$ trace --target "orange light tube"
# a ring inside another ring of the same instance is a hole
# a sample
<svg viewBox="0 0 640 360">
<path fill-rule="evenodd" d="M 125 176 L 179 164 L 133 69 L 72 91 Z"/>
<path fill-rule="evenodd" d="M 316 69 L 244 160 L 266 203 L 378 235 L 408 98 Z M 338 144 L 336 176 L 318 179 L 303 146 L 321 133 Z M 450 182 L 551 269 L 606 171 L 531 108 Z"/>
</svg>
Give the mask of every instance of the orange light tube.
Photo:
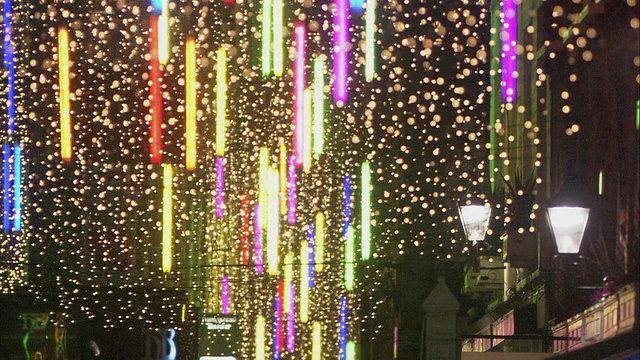
<svg viewBox="0 0 640 360">
<path fill-rule="evenodd" d="M 149 51 L 151 56 L 150 63 L 150 113 L 151 117 L 150 132 L 150 152 L 151 162 L 157 164 L 162 162 L 162 119 L 163 113 L 161 82 L 161 75 L 159 55 L 159 20 L 157 16 L 151 16 L 150 21 L 150 29 L 149 33 L 150 37 Z"/>
<path fill-rule="evenodd" d="M 68 30 L 64 26 L 58 29 L 58 51 L 59 73 L 60 126 L 61 140 L 61 158 L 65 161 L 71 161 L 72 143 L 71 125 L 70 112 L 70 103 L 69 66 L 69 47 Z"/>
<path fill-rule="evenodd" d="M 190 36 L 187 40 L 186 45 L 186 72 L 185 76 L 186 90 L 186 97 L 185 101 L 186 105 L 186 127 L 185 131 L 186 149 L 186 168 L 190 171 L 194 170 L 196 166 L 196 109 L 196 47 L 194 37 Z"/>
</svg>

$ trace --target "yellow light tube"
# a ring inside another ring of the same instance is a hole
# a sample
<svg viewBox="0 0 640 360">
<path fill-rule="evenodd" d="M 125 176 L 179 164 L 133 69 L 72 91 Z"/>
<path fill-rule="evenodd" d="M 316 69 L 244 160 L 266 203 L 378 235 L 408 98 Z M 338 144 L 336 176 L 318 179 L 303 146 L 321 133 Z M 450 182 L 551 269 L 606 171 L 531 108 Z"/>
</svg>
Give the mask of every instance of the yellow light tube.
<svg viewBox="0 0 640 360">
<path fill-rule="evenodd" d="M 315 220 L 315 268 L 316 272 L 322 271 L 324 267 L 324 252 L 325 230 L 325 220 L 323 212 L 317 212 Z"/>
<path fill-rule="evenodd" d="M 286 145 L 282 142 L 279 148 L 279 164 L 280 186 L 280 214 L 283 215 L 287 214 L 287 168 L 288 164 L 287 159 Z"/>
<path fill-rule="evenodd" d="M 185 132 L 186 152 L 186 168 L 190 171 L 194 170 L 196 166 L 196 114 L 197 110 L 196 103 L 196 47 L 194 37 L 190 36 L 187 40 L 186 45 L 186 72 L 185 76 L 186 84 L 186 97 L 185 101 L 186 105 L 186 128 Z"/>
<path fill-rule="evenodd" d="M 275 76 L 280 76 L 283 74 L 284 62 L 284 15 L 283 17 L 284 9 L 283 0 L 273 0 L 273 67 Z"/>
<path fill-rule="evenodd" d="M 308 322 L 309 302 L 309 271 L 308 254 L 309 250 L 307 241 L 302 241 L 300 252 L 300 265 L 301 263 L 300 272 L 300 320 L 304 323 Z"/>
<path fill-rule="evenodd" d="M 267 147 L 261 147 L 259 157 L 259 196 L 258 200 L 259 204 L 259 217 L 258 222 L 261 228 L 265 230 L 267 223 L 267 216 L 268 210 L 267 206 L 268 192 L 268 180 L 269 158 L 269 152 Z"/>
<path fill-rule="evenodd" d="M 272 0 L 262 0 L 262 26 L 261 30 L 262 34 L 262 57 L 261 61 L 262 67 L 262 75 L 268 75 L 271 71 L 271 58 L 272 36 Z"/>
<path fill-rule="evenodd" d="M 313 326 L 311 342 L 311 360 L 322 360 L 322 326 L 319 321 L 314 321 Z"/>
<path fill-rule="evenodd" d="M 226 102 L 227 97 L 226 93 L 227 87 L 226 64 L 226 54 L 224 47 L 220 47 L 217 52 L 217 80 L 216 88 L 217 92 L 216 107 L 216 152 L 217 156 L 224 156 L 226 144 Z"/>
<path fill-rule="evenodd" d="M 166 65 L 170 56 L 170 23 L 169 4 L 169 0 L 162 0 L 162 11 L 159 17 L 158 24 L 158 38 L 159 42 L 158 46 L 159 60 L 161 64 Z"/>
<path fill-rule="evenodd" d="M 314 320 L 312 330 L 312 360 L 322 360 L 322 334 L 321 323 Z"/>
<path fill-rule="evenodd" d="M 163 207 L 162 246 L 162 269 L 165 274 L 171 272 L 172 266 L 172 240 L 173 218 L 172 190 L 173 176 L 172 164 L 163 164 Z"/>
<path fill-rule="evenodd" d="M 64 26 L 58 29 L 58 60 L 59 64 L 60 118 L 61 146 L 61 158 L 65 161 L 71 161 L 72 143 L 71 125 L 70 112 L 70 95 L 69 72 L 69 47 L 68 30 Z"/>
<path fill-rule="evenodd" d="M 279 260 L 278 251 L 279 229 L 279 221 L 280 217 L 279 210 L 279 177 L 277 169 L 270 167 L 268 177 L 268 210 L 267 245 L 268 273 L 275 276 L 278 272 Z"/>
<path fill-rule="evenodd" d="M 361 188 L 361 222 L 362 220 L 361 228 L 361 255 L 363 260 L 369 260 L 371 256 L 371 183 L 370 164 L 366 161 L 362 163 Z"/>
<path fill-rule="evenodd" d="M 313 145 L 314 153 L 318 155 L 322 154 L 324 143 L 324 64 L 324 55 L 318 55 L 314 61 L 314 79 L 313 118 Z"/>
<path fill-rule="evenodd" d="M 255 360 L 262 360 L 266 359 L 265 346 L 265 335 L 266 331 L 265 326 L 265 319 L 263 316 L 259 315 L 256 320 L 255 331 Z"/>
</svg>

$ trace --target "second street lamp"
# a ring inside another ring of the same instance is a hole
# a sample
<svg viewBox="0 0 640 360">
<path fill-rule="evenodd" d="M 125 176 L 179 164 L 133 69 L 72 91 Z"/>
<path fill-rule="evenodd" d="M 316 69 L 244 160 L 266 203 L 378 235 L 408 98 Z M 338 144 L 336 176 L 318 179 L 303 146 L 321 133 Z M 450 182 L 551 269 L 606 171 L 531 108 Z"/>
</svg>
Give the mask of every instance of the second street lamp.
<svg viewBox="0 0 640 360">
<path fill-rule="evenodd" d="M 590 209 L 585 207 L 569 206 L 553 206 L 547 208 L 549 222 L 558 252 L 560 254 L 578 254 L 587 225 Z"/>
<path fill-rule="evenodd" d="M 470 241 L 483 241 L 485 237 L 488 227 L 491 213 L 491 209 L 489 206 L 479 205 L 461 205 L 459 209 L 460 218 L 463 225 L 466 237 Z"/>
</svg>

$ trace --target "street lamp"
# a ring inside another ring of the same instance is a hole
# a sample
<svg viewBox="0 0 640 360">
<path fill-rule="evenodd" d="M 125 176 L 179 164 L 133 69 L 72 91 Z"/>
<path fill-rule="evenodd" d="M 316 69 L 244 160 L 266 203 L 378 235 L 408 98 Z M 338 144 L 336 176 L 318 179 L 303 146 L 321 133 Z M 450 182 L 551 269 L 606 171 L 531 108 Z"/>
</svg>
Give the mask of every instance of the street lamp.
<svg viewBox="0 0 640 360">
<path fill-rule="evenodd" d="M 547 208 L 549 222 L 557 248 L 558 254 L 578 254 L 585 231 L 588 220 L 590 209 L 586 207 L 570 206 L 552 206 Z"/>
<path fill-rule="evenodd" d="M 460 218 L 464 228 L 465 234 L 469 241 L 483 241 L 488 228 L 491 213 L 491 209 L 489 206 L 479 205 L 461 205 L 459 209 Z"/>
</svg>

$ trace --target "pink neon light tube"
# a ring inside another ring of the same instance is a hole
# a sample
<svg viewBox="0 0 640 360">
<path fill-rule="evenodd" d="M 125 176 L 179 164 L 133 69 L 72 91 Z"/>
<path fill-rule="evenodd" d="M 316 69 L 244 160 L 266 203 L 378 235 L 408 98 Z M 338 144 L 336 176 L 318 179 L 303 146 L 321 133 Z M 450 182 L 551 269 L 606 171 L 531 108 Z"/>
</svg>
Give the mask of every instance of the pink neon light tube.
<svg viewBox="0 0 640 360">
<path fill-rule="evenodd" d="M 303 165 L 303 138 L 304 108 L 305 74 L 305 44 L 306 34 L 304 24 L 298 22 L 295 27 L 296 56 L 294 62 L 294 94 L 295 98 L 294 103 L 295 108 L 294 119 L 294 136 L 295 164 L 297 168 Z"/>
<path fill-rule="evenodd" d="M 255 269 L 257 274 L 262 274 L 264 269 L 263 262 L 262 250 L 261 229 L 259 218 L 260 218 L 260 209 L 257 203 L 254 208 L 254 257 Z"/>
<path fill-rule="evenodd" d="M 333 35 L 334 45 L 333 71 L 334 73 L 333 96 L 334 102 L 340 102 L 345 103 L 347 99 L 347 85 L 348 57 L 347 52 L 349 39 L 348 26 L 348 5 L 347 0 L 336 0 L 334 8 L 334 31 Z"/>
<path fill-rule="evenodd" d="M 296 221 L 297 193 L 297 174 L 296 172 L 294 156 L 290 155 L 288 159 L 288 198 L 287 196 L 288 208 L 287 217 L 289 225 L 294 225 Z"/>
<path fill-rule="evenodd" d="M 225 181 L 224 176 L 224 158 L 220 156 L 216 158 L 216 216 L 218 219 L 222 218 L 224 210 L 224 187 Z"/>
</svg>

